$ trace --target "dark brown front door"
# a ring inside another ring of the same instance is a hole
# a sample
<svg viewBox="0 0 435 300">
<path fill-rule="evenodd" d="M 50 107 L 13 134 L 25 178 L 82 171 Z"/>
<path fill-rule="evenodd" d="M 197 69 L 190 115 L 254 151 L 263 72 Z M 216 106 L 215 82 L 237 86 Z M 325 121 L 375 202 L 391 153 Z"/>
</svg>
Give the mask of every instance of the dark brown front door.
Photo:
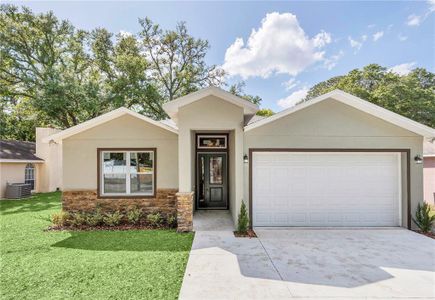
<svg viewBox="0 0 435 300">
<path fill-rule="evenodd" d="M 197 205 L 198 209 L 227 209 L 228 203 L 228 194 L 227 189 L 228 185 L 227 180 L 227 153 L 198 153 L 198 160 L 197 164 L 198 168 L 197 173 Z"/>
</svg>

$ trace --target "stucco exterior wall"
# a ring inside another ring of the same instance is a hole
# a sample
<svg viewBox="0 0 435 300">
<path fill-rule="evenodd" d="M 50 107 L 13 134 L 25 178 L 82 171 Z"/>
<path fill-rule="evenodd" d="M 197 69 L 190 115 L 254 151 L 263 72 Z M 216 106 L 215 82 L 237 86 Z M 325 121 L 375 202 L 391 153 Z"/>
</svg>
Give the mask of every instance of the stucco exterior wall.
<svg viewBox="0 0 435 300">
<path fill-rule="evenodd" d="M 244 116 L 242 108 L 214 96 L 207 96 L 202 99 L 180 108 L 178 112 L 179 144 L 179 149 L 178 154 L 180 158 L 179 163 L 179 171 L 181 175 L 179 179 L 179 188 L 180 192 L 190 192 L 195 191 L 195 182 L 193 178 L 195 170 L 195 159 L 194 161 L 195 142 L 192 137 L 195 132 L 231 132 L 234 136 L 234 142 L 229 154 L 234 156 L 233 166 L 230 170 L 229 177 L 229 183 L 235 187 L 232 195 L 230 195 L 230 200 L 233 199 L 234 205 L 230 203 L 230 207 L 234 220 L 236 220 L 237 212 L 241 200 L 243 196 L 243 122 Z M 229 191 L 231 192 L 231 186 Z"/>
<path fill-rule="evenodd" d="M 58 189 L 62 189 L 62 148 L 61 144 L 53 143 L 46 143 L 41 140 L 60 131 L 59 129 L 49 128 L 36 128 L 36 156 L 44 160 L 44 163 L 38 165 L 38 174 L 35 188 L 37 192 L 50 192 L 55 191 Z"/>
<path fill-rule="evenodd" d="M 178 139 L 177 134 L 145 122 L 129 115 L 125 115 L 70 137 L 63 140 L 63 191 L 88 190 L 97 190 L 97 148 L 157 148 L 156 152 L 157 160 L 157 189 L 178 188 Z"/>
<path fill-rule="evenodd" d="M 410 167 L 411 185 L 411 212 L 414 212 L 418 202 L 423 200 L 423 176 L 422 164 L 416 164 L 413 160 L 414 156 L 422 153 L 423 137 L 401 128 L 335 100 L 329 99 L 265 125 L 245 132 L 244 139 L 244 151 L 247 155 L 250 148 L 338 148 L 343 149 L 348 148 L 371 148 L 380 149 L 391 148 L 410 149 L 411 163 Z M 244 168 L 244 198 L 249 200 L 249 170 L 247 164 Z M 404 227 L 407 223 L 406 206 L 407 199 L 404 191 L 402 202 L 402 223 Z M 402 181 L 406 192 L 406 159 L 402 156 Z"/>
<path fill-rule="evenodd" d="M 424 188 L 424 201 L 432 205 L 435 205 L 435 157 L 425 157 L 424 160 L 423 164 Z"/>
<path fill-rule="evenodd" d="M 26 163 L 0 163 L 0 198 L 4 198 L 5 196 L 6 186 L 7 182 L 12 183 L 24 183 L 25 179 L 25 171 Z"/>
</svg>

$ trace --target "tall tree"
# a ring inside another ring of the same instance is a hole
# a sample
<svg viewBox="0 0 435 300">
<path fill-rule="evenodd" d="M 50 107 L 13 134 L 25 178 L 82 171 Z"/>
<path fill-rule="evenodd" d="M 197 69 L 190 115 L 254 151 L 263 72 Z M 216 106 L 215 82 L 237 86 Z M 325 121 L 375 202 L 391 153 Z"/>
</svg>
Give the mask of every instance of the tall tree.
<svg viewBox="0 0 435 300">
<path fill-rule="evenodd" d="M 222 86 L 224 78 L 224 71 L 214 65 L 207 65 L 205 61 L 205 57 L 209 48 L 208 41 L 195 38 L 189 35 L 185 22 L 178 23 L 175 30 L 162 30 L 159 25 L 155 24 L 148 18 L 138 20 L 143 30 L 138 34 L 141 38 L 141 45 L 150 63 L 153 77 L 158 86 L 165 101 L 169 101 L 192 92 L 209 85 Z"/>
<path fill-rule="evenodd" d="M 403 76 L 390 72 L 388 69 L 375 64 L 371 64 L 361 69 L 356 69 L 343 76 L 335 77 L 315 85 L 309 91 L 304 101 L 306 101 L 335 89 L 340 89 L 397 113 L 421 123 L 429 126 L 435 129 L 435 74 L 428 71 L 422 68 L 417 68 L 413 70 L 408 74 Z"/>
<path fill-rule="evenodd" d="M 59 21 L 52 12 L 35 15 L 27 8 L 23 7 L 21 12 L 16 6 L 8 5 L 0 5 L 0 78 L 5 84 L 1 90 L 1 101 L 7 101 L 15 105 L 25 101 L 47 117 L 53 125 L 64 127 L 72 126 L 97 115 L 107 105 L 101 96 L 99 72 L 93 66 L 88 54 L 85 49 L 85 43 L 88 37 L 87 32 L 75 29 L 68 21 Z"/>
</svg>

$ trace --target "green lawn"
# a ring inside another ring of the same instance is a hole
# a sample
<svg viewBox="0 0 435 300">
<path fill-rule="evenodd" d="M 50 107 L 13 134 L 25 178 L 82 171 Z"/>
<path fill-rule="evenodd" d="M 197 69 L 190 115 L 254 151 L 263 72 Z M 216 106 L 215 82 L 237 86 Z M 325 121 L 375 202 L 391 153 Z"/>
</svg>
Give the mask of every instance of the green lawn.
<svg viewBox="0 0 435 300">
<path fill-rule="evenodd" d="M 0 201 L 0 299 L 177 299 L 179 292 L 194 234 L 177 234 L 174 230 L 135 231 L 47 232 L 42 231 L 50 224 L 49 217 L 51 213 L 60 210 L 60 193 L 49 193 L 36 195 L 26 200 Z"/>
</svg>

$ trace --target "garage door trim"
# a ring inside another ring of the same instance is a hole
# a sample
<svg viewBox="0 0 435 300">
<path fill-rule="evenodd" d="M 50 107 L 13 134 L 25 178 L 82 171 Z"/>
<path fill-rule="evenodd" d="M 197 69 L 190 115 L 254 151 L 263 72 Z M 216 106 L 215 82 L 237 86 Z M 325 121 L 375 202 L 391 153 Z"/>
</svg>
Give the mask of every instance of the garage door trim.
<svg viewBox="0 0 435 300">
<path fill-rule="evenodd" d="M 253 153 L 256 152 L 368 152 L 366 153 L 375 152 L 381 152 L 402 153 L 406 153 L 406 182 L 407 188 L 406 192 L 407 198 L 407 228 L 411 230 L 411 214 L 410 210 L 411 200 L 410 184 L 411 180 L 410 175 L 410 149 L 376 149 L 372 148 L 368 149 L 354 148 L 345 149 L 341 148 L 278 148 L 250 148 L 249 151 L 249 216 L 250 228 L 252 229 L 253 212 L 252 193 L 252 175 Z"/>
</svg>

